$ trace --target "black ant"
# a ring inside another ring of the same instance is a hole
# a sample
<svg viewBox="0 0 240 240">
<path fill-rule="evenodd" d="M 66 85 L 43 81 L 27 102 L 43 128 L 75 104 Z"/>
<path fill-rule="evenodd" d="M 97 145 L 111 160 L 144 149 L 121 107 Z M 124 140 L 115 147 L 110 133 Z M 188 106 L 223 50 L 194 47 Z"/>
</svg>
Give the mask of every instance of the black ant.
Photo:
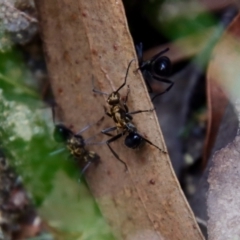
<svg viewBox="0 0 240 240">
<path fill-rule="evenodd" d="M 170 80 L 164 77 L 170 76 L 171 72 L 171 63 L 170 59 L 166 56 L 161 56 L 168 51 L 169 51 L 169 47 L 164 50 L 158 53 L 149 60 L 145 61 L 143 59 L 143 46 L 141 42 L 139 45 L 136 45 L 136 50 L 138 58 L 139 64 L 139 68 L 137 69 L 140 69 L 143 75 L 145 81 L 147 85 L 149 92 L 152 93 L 153 91 L 151 86 L 149 82 L 152 79 L 163 82 L 169 84 L 170 84 L 164 91 L 160 93 L 155 95 L 152 99 L 152 101 L 158 96 L 163 94 L 171 89 L 174 83 Z"/>
<path fill-rule="evenodd" d="M 126 72 L 125 79 L 122 85 L 115 91 L 110 94 L 105 93 L 95 89 L 93 84 L 93 93 L 103 94 L 108 96 L 107 102 L 110 108 L 108 112 L 105 108 L 105 113 L 114 120 L 116 126 L 105 129 L 101 131 L 104 135 L 105 134 L 112 137 L 105 142 L 113 154 L 118 160 L 124 164 L 126 170 L 127 170 L 127 166 L 125 162 L 121 160 L 117 153 L 114 151 L 110 145 L 110 143 L 115 141 L 127 133 L 128 133 L 125 139 L 125 145 L 130 148 L 135 149 L 139 147 L 145 142 L 146 142 L 162 151 L 162 152 L 166 153 L 166 152 L 138 133 L 136 126 L 132 123 L 133 118 L 132 115 L 144 112 L 151 112 L 155 109 L 144 110 L 140 110 L 129 112 L 127 105 L 128 95 L 130 90 L 128 85 L 128 91 L 125 100 L 122 102 L 119 92 L 126 84 L 128 74 L 131 63 L 136 59 L 133 59 L 129 64 Z M 121 132 L 114 136 L 108 132 L 115 131 Z M 94 79 L 91 80 L 94 81 Z"/>
<path fill-rule="evenodd" d="M 66 147 L 70 152 L 71 156 L 80 164 L 85 166 L 83 168 L 81 171 L 81 175 L 85 172 L 90 165 L 91 163 L 96 162 L 96 163 L 100 161 L 100 157 L 94 152 L 86 149 L 86 145 L 91 144 L 91 143 L 88 143 L 88 140 L 93 138 L 92 137 L 86 140 L 81 136 L 81 134 L 92 126 L 96 124 L 97 125 L 101 122 L 103 121 L 104 117 L 103 117 L 95 123 L 85 126 L 82 130 L 75 134 L 68 128 L 63 124 L 61 123 L 55 124 L 55 127 L 54 131 L 53 136 L 56 142 L 63 143 L 64 143 Z M 94 144 L 99 144 L 97 143 L 92 143 Z"/>
</svg>

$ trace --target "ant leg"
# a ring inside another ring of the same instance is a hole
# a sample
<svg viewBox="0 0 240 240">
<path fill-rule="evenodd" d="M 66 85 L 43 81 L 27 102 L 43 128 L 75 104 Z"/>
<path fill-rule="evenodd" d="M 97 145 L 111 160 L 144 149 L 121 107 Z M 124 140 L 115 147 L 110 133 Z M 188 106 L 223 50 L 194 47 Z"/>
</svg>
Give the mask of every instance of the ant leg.
<svg viewBox="0 0 240 240">
<path fill-rule="evenodd" d="M 96 136 L 98 134 L 94 135 L 95 136 L 91 137 L 84 141 L 85 144 L 88 145 L 99 145 L 106 144 L 106 141 L 100 142 L 89 142 L 89 140 L 90 140 Z M 101 133 L 102 133 L 108 136 L 112 137 L 115 135 L 108 133 L 117 129 L 117 127 L 111 127 L 106 129 L 105 129 L 100 132 Z"/>
<path fill-rule="evenodd" d="M 138 61 L 141 62 L 143 61 L 143 45 L 141 41 L 139 44 L 135 46 L 138 58 Z"/>
<path fill-rule="evenodd" d="M 151 108 L 153 109 L 145 110 L 138 110 L 130 112 L 126 113 L 128 114 L 132 114 L 131 115 L 145 112 L 151 112 L 155 110 L 155 108 Z"/>
<path fill-rule="evenodd" d="M 153 91 L 151 86 L 147 78 L 144 78 L 146 84 L 150 94 L 151 93 L 153 92 Z"/>
<path fill-rule="evenodd" d="M 90 155 L 89 156 L 90 159 L 87 160 L 85 165 L 82 169 L 80 173 L 80 177 L 79 180 L 82 180 L 80 179 L 84 176 L 83 175 L 88 168 L 89 168 L 90 164 L 92 164 L 94 162 L 100 161 L 100 157 L 95 153 L 93 152 L 89 152 Z"/>
<path fill-rule="evenodd" d="M 140 137 L 145 141 L 151 145 L 155 147 L 161 151 L 161 152 L 166 153 L 168 153 L 164 150 L 163 150 L 154 144 L 149 140 L 145 138 L 141 135 L 139 134 Z"/>
<path fill-rule="evenodd" d="M 165 48 L 167 49 L 160 51 L 162 52 L 157 53 L 156 55 L 151 58 L 151 62 L 156 60 L 162 55 L 168 51 L 169 51 L 169 48 Z"/>
<path fill-rule="evenodd" d="M 104 120 L 104 116 L 102 116 L 101 119 L 100 118 L 97 122 L 90 124 L 86 125 L 85 127 L 75 134 L 75 135 L 79 135 L 84 132 L 91 127 L 95 125 L 97 125 L 103 121 Z"/>
<path fill-rule="evenodd" d="M 85 144 L 88 145 L 97 145 L 106 144 L 106 141 L 102 142 L 88 142 L 99 134 L 100 133 L 94 135 L 94 136 L 89 138 L 84 141 Z M 108 133 L 117 129 L 117 127 L 111 127 L 106 129 L 105 129 L 100 132 L 101 133 L 102 133 L 108 136 L 112 137 L 115 135 Z"/>
<path fill-rule="evenodd" d="M 125 101 L 123 103 L 124 108 L 126 113 L 128 113 L 129 110 L 126 103 L 127 103 L 128 99 L 128 94 L 129 96 L 130 88 L 128 84 L 128 89 L 126 97 L 125 96 Z"/>
<path fill-rule="evenodd" d="M 130 118 L 130 115 L 144 112 L 150 112 L 156 110 L 153 108 L 154 109 L 144 110 L 140 110 L 129 112 L 128 113 L 128 108 L 126 104 L 126 103 L 128 99 L 128 95 L 130 91 L 130 89 L 128 85 L 128 90 L 126 98 L 124 102 L 123 101 L 124 108 L 125 106 L 126 116 L 127 114 Z"/>
<path fill-rule="evenodd" d="M 107 128 L 101 131 L 101 133 L 102 133 L 109 136 L 114 136 L 108 132 L 110 132 L 118 129 L 117 128 L 116 126 L 108 128 Z"/>
<path fill-rule="evenodd" d="M 174 83 L 174 82 L 171 81 L 171 80 L 163 78 L 153 75 L 152 74 L 152 78 L 153 78 L 158 81 L 164 82 L 165 83 L 170 84 L 171 88 Z"/>
<path fill-rule="evenodd" d="M 164 91 L 158 94 L 157 94 L 151 99 L 152 101 L 157 97 L 167 92 L 173 87 L 174 84 L 175 83 L 170 80 L 162 78 L 159 78 L 155 76 L 153 76 L 153 78 L 159 81 L 170 84 Z"/>
<path fill-rule="evenodd" d="M 96 93 L 109 96 L 109 94 L 96 89 L 95 90 L 94 81 L 94 77 L 92 74 L 92 88 L 93 86 L 92 90 L 95 94 Z"/>
<path fill-rule="evenodd" d="M 88 168 L 92 162 L 93 161 L 88 161 L 87 163 L 81 171 L 80 176 L 80 180 L 81 178 L 82 177 L 84 173 Z"/>
<path fill-rule="evenodd" d="M 94 139 L 97 135 L 101 133 L 101 132 L 98 133 L 90 137 L 85 140 L 84 141 L 85 144 L 88 145 L 95 145 L 93 143 L 89 143 L 90 140 Z M 97 144 L 96 142 L 95 144 Z"/>
<path fill-rule="evenodd" d="M 59 149 L 54 151 L 49 154 L 49 156 L 53 156 L 58 154 L 66 150 L 66 148 L 61 148 Z"/>
<path fill-rule="evenodd" d="M 143 76 L 146 84 L 150 94 L 151 93 L 153 92 L 151 85 L 149 81 L 149 79 L 152 79 L 152 75 L 147 71 L 144 71 Z"/>
<path fill-rule="evenodd" d="M 130 91 L 130 88 L 128 84 L 127 96 L 126 94 L 125 101 L 123 103 L 125 106 L 128 100 L 128 96 Z"/>
<path fill-rule="evenodd" d="M 90 140 L 94 139 L 97 135 L 101 133 L 101 132 L 98 133 L 84 140 L 84 143 L 87 145 L 93 145 L 97 144 L 95 145 L 101 144 L 101 142 L 95 143 L 89 143 Z M 102 120 L 103 122 L 104 117 L 104 115 L 102 118 L 95 123 L 94 123 L 90 125 L 88 125 L 79 132 L 76 134 L 74 135 L 81 135 L 79 134 L 85 131 L 90 127 L 96 124 L 99 124 Z"/>
<path fill-rule="evenodd" d="M 150 82 L 149 84 L 149 79 L 153 78 L 152 77 L 151 73 L 150 75 L 149 72 L 145 70 L 141 70 L 141 71 L 143 78 L 144 79 L 147 86 L 147 88 L 150 94 L 151 93 L 153 92 Z M 140 67 L 139 69 L 141 69 Z"/>
<path fill-rule="evenodd" d="M 110 114 L 105 106 L 103 106 L 105 114 L 110 117 L 112 118 L 112 115 Z"/>
<path fill-rule="evenodd" d="M 121 132 L 123 133 L 120 133 L 114 136 L 105 142 L 106 143 L 110 150 L 117 159 L 123 164 L 124 164 L 125 168 L 126 172 L 127 171 L 127 167 L 126 163 L 122 160 L 120 158 L 116 152 L 114 151 L 110 145 L 111 142 L 115 141 L 125 134 L 125 132 Z M 113 131 L 117 129 L 116 125 L 115 127 L 108 128 L 104 130 L 102 130 L 102 133 L 109 136 L 109 135 L 112 136 L 108 133 L 111 131 Z"/>
<path fill-rule="evenodd" d="M 128 170 L 127 165 L 123 160 L 121 160 L 117 153 L 116 153 L 110 145 L 111 142 L 115 141 L 124 135 L 124 133 L 120 133 L 118 134 L 115 136 L 114 136 L 108 140 L 107 139 L 106 143 L 110 150 L 117 160 L 121 162 L 125 167 L 125 171 L 126 171 Z"/>
<path fill-rule="evenodd" d="M 135 59 L 133 59 L 129 62 L 128 67 L 126 73 L 124 83 L 114 92 L 116 93 L 122 88 L 124 87 L 126 83 L 129 70 L 131 65 L 134 60 L 135 62 Z"/>
</svg>

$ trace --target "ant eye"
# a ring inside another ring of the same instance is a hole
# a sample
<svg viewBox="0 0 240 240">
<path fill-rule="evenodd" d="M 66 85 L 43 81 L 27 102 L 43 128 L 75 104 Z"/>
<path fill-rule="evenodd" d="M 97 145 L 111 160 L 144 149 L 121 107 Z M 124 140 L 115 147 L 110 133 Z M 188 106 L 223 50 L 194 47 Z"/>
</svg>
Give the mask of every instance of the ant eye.
<svg viewBox="0 0 240 240">
<path fill-rule="evenodd" d="M 70 130 L 68 129 L 63 125 L 56 125 L 54 131 L 53 136 L 55 141 L 58 142 L 64 142 L 68 140 L 68 139 L 72 134 Z"/>
<path fill-rule="evenodd" d="M 125 141 L 125 145 L 130 148 L 134 149 L 140 146 L 143 140 L 141 136 L 139 134 L 132 132 L 127 136 L 126 135 Z"/>
<path fill-rule="evenodd" d="M 162 76 L 169 76 L 171 73 L 171 63 L 169 58 L 165 56 L 161 57 L 155 62 L 154 67 L 154 72 L 159 75 Z"/>
</svg>

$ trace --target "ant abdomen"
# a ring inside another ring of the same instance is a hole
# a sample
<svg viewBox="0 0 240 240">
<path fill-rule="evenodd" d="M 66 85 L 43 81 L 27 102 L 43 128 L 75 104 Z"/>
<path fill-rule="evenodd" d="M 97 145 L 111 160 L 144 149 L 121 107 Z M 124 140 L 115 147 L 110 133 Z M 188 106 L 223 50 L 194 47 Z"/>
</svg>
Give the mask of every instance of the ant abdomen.
<svg viewBox="0 0 240 240">
<path fill-rule="evenodd" d="M 130 148 L 135 149 L 141 146 L 144 141 L 143 139 L 138 133 L 134 132 L 131 132 L 126 136 L 125 141 L 125 145 Z"/>
<path fill-rule="evenodd" d="M 152 66 L 153 72 L 157 75 L 165 77 L 170 75 L 171 73 L 171 62 L 169 58 L 165 56 L 160 57 L 157 61 L 156 61 L 152 63 Z"/>
</svg>

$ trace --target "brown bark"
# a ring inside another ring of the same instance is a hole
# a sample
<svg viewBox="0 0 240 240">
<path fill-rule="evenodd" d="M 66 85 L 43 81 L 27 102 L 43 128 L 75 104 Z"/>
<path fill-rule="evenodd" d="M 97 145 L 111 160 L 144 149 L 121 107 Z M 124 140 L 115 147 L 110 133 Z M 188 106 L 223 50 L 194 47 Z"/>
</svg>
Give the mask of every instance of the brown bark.
<svg viewBox="0 0 240 240">
<path fill-rule="evenodd" d="M 73 125 L 76 132 L 82 126 L 96 121 L 104 114 L 103 105 L 107 105 L 103 96 L 95 96 L 92 92 L 91 78 L 93 74 L 95 78 L 95 85 L 102 91 L 109 93 L 120 86 L 124 78 L 127 66 L 130 60 L 136 57 L 134 47 L 127 25 L 121 0 L 51 0 L 36 0 L 39 13 L 48 68 L 54 93 L 57 101 L 64 113 L 63 120 L 68 125 Z M 185 199 L 174 173 L 168 155 L 147 144 L 139 150 L 128 149 L 123 143 L 124 137 L 112 144 L 119 156 L 128 164 L 128 172 L 124 172 L 124 166 L 117 161 L 106 146 L 97 146 L 91 147 L 101 156 L 101 163 L 96 167 L 91 167 L 86 174 L 86 178 L 92 192 L 96 199 L 103 214 L 108 221 L 117 239 L 183 239 L 188 240 L 203 239 L 189 206 Z M 128 81 L 131 90 L 128 103 L 130 110 L 147 109 L 153 108 L 143 80 L 139 73 L 133 73 L 137 66 L 134 62 L 131 68 Z M 164 150 L 165 147 L 156 116 L 154 112 L 134 115 L 134 122 L 138 128 L 139 132 Z M 106 117 L 106 120 L 101 128 L 114 126 L 112 119 Z M 127 90 L 126 88 L 120 92 L 124 96 Z"/>
</svg>

